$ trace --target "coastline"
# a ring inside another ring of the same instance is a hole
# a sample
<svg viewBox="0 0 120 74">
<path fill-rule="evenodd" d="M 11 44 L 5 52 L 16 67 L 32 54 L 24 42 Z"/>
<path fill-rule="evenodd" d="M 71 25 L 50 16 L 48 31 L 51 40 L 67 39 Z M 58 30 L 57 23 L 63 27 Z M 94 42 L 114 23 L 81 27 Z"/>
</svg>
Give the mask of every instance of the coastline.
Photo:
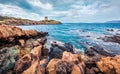
<svg viewBox="0 0 120 74">
<path fill-rule="evenodd" d="M 61 22 L 56 20 L 49 20 L 48 18 L 43 20 L 38 21 L 26 19 L 19 18 L 11 17 L 4 16 L 0 16 L 0 24 L 3 24 L 17 26 L 22 26 L 27 24 L 30 25 L 42 25 L 55 24 L 53 25 L 61 24 Z"/>
<path fill-rule="evenodd" d="M 0 44 L 1 49 L 0 50 L 0 65 L 1 65 L 0 69 L 0 73 L 5 74 L 9 73 L 10 74 L 14 74 L 12 73 L 19 74 L 30 74 L 28 73 L 35 74 L 46 74 L 44 73 L 51 74 L 59 74 L 63 73 L 68 74 L 66 73 L 77 74 L 91 74 L 89 73 L 96 74 L 100 73 L 109 74 L 119 74 L 120 72 L 120 65 L 119 63 L 120 59 L 120 55 L 116 55 L 103 50 L 97 46 L 96 47 L 92 47 L 87 44 L 85 44 L 87 48 L 87 49 L 84 53 L 80 51 L 76 51 L 74 47 L 70 44 L 53 41 L 51 43 L 51 47 L 49 48 L 46 47 L 47 40 L 46 36 L 49 34 L 46 32 L 40 32 L 33 30 L 23 30 L 14 26 L 0 25 L 1 29 L 0 30 L 1 37 L 0 35 L 0 40 L 2 40 L 2 42 Z"/>
</svg>

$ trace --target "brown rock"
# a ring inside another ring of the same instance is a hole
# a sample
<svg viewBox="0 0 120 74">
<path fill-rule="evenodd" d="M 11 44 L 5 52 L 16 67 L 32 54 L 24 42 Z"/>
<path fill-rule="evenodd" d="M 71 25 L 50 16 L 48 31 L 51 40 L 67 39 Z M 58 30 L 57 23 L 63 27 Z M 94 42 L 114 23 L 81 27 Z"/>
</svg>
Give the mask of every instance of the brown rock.
<svg viewBox="0 0 120 74">
<path fill-rule="evenodd" d="M 36 67 L 39 64 L 38 62 L 39 62 L 40 59 L 40 56 L 41 56 L 41 49 L 42 49 L 42 46 L 35 47 L 34 49 L 31 50 L 30 54 L 28 54 L 24 56 L 15 63 L 15 66 L 14 69 L 16 73 L 22 73 L 24 71 L 28 69 L 28 70 L 31 70 L 31 68 L 33 68 Z M 34 71 L 32 73 L 34 74 Z M 26 71 L 27 73 L 28 71 Z M 30 68 L 29 67 L 30 67 Z M 29 68 L 29 69 L 28 68 Z"/>
<path fill-rule="evenodd" d="M 68 62 L 77 62 L 75 61 L 79 62 L 78 57 L 76 54 L 72 54 L 71 52 L 65 52 L 67 51 L 63 52 L 62 60 Z"/>
<path fill-rule="evenodd" d="M 52 59 L 48 64 L 46 68 L 47 72 L 47 74 L 57 74 L 56 71 L 55 64 L 56 64 L 60 61 L 62 60 L 58 59 Z"/>
<path fill-rule="evenodd" d="M 29 68 L 22 73 L 23 74 L 44 74 L 44 72 L 42 72 L 42 68 L 40 66 L 38 61 L 33 62 L 35 63 L 31 63 L 33 64 L 29 67 L 31 68 Z"/>
<path fill-rule="evenodd" d="M 101 58 L 99 62 L 97 62 L 97 65 L 98 67 L 101 71 L 102 72 L 106 74 L 120 74 L 120 56 L 118 55 L 119 56 L 111 57 L 105 57 Z"/>
<path fill-rule="evenodd" d="M 74 64 L 72 71 L 72 73 L 70 74 L 83 74 L 79 66 L 75 65 Z"/>
<path fill-rule="evenodd" d="M 59 62 L 55 64 L 56 72 L 58 74 L 71 74 L 73 66 L 73 64 L 69 62 L 63 61 L 59 61 Z"/>
<path fill-rule="evenodd" d="M 24 47 L 25 41 L 22 39 L 20 39 L 19 42 L 22 47 Z"/>
<path fill-rule="evenodd" d="M 28 54 L 24 56 L 15 63 L 15 65 L 14 69 L 16 73 L 16 74 L 20 74 L 21 73 L 25 70 L 31 66 L 32 60 L 31 56 Z"/>
<path fill-rule="evenodd" d="M 41 56 L 42 45 L 41 45 L 37 47 L 36 47 L 33 49 L 32 49 L 30 53 L 34 56 L 35 59 L 39 59 Z"/>
</svg>

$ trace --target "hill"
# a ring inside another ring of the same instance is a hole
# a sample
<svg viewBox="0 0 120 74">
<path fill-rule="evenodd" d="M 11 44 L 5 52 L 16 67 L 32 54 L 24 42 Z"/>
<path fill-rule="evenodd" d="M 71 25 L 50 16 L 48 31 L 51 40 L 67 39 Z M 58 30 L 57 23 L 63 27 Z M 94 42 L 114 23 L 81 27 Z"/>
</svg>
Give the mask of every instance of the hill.
<svg viewBox="0 0 120 74">
<path fill-rule="evenodd" d="M 52 20 L 42 20 L 38 21 L 26 19 L 18 18 L 5 16 L 0 16 L 0 24 L 13 25 L 17 26 L 22 25 L 35 25 L 48 24 L 61 24 L 61 22 L 60 21 Z"/>
</svg>

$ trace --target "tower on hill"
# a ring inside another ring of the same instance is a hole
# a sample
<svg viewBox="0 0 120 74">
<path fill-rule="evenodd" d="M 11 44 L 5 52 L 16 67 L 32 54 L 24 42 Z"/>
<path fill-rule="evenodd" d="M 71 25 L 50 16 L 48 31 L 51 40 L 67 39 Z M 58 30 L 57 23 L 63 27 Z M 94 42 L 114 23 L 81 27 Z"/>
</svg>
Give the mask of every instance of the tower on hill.
<svg viewBox="0 0 120 74">
<path fill-rule="evenodd" d="M 48 21 L 48 17 L 46 15 L 44 19 L 46 21 Z"/>
</svg>

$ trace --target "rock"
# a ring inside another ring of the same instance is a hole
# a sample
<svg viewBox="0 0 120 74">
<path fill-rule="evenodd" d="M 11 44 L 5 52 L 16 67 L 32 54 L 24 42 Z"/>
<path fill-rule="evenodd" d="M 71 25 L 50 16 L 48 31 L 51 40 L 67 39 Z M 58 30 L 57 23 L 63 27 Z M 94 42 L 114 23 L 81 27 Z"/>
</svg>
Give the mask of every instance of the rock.
<svg viewBox="0 0 120 74">
<path fill-rule="evenodd" d="M 16 73 L 19 73 L 19 74 L 28 69 L 29 67 L 34 67 L 34 63 L 36 65 L 36 63 L 38 63 L 40 59 L 41 55 L 42 46 L 35 47 L 34 49 L 31 50 L 30 54 L 27 54 L 20 59 L 15 63 L 15 66 L 14 69 Z M 31 70 L 31 68 L 29 70 Z M 35 62 L 37 62 L 35 63 Z"/>
<path fill-rule="evenodd" d="M 54 59 L 50 60 L 50 61 L 47 66 L 46 68 L 47 74 L 57 74 L 56 71 L 56 69 L 55 64 L 56 64 L 60 61 L 62 60 L 59 59 Z"/>
<path fill-rule="evenodd" d="M 47 39 L 48 38 L 41 38 L 36 40 L 38 41 L 38 42 L 43 45 L 46 43 Z"/>
<path fill-rule="evenodd" d="M 34 41 L 33 46 L 36 47 L 40 45 L 41 44 L 37 41 Z"/>
<path fill-rule="evenodd" d="M 15 65 L 14 70 L 16 74 L 18 73 L 18 74 L 22 73 L 22 72 L 30 67 L 32 63 L 32 60 L 31 55 L 28 54 L 24 56 L 15 63 Z"/>
<path fill-rule="evenodd" d="M 100 59 L 101 60 L 97 62 L 97 65 L 101 72 L 103 72 L 105 74 L 120 74 L 120 55 L 113 57 L 104 57 Z"/>
<path fill-rule="evenodd" d="M 4 25 L 0 25 L 0 29 L 1 27 L 0 32 L 0 43 L 1 41 L 0 46 L 3 46 L 4 44 L 4 46 L 8 44 L 11 45 L 9 44 L 15 45 L 19 43 L 23 45 L 24 44 L 23 40 L 27 40 L 31 38 L 35 38 L 33 39 L 38 38 L 40 38 L 45 36 L 49 33 L 45 32 L 39 32 L 35 30 L 23 30 L 20 28 L 13 26 Z M 45 41 L 44 39 L 43 41 Z"/>
<path fill-rule="evenodd" d="M 33 59 L 40 59 L 42 50 L 42 45 L 41 45 L 37 47 L 35 47 L 33 48 L 30 53 L 33 55 Z"/>
<path fill-rule="evenodd" d="M 12 46 L 14 47 L 6 48 L 8 47 L 0 49 L 0 74 L 3 73 L 1 74 L 6 74 L 8 70 L 11 70 L 14 66 L 15 63 L 18 58 L 19 54 L 19 47 L 17 46 Z"/>
<path fill-rule="evenodd" d="M 33 49 L 34 48 L 34 44 L 35 40 L 31 38 L 27 40 L 26 39 L 25 46 L 27 48 Z"/>
<path fill-rule="evenodd" d="M 75 65 L 74 65 L 72 69 L 72 70 L 71 74 L 84 74 L 84 72 L 82 72 L 79 66 Z"/>
<path fill-rule="evenodd" d="M 79 62 L 78 56 L 77 55 L 70 53 L 72 52 L 65 52 L 67 51 L 63 52 L 62 60 L 68 62 Z"/>
<path fill-rule="evenodd" d="M 72 72 L 73 63 L 72 65 L 71 63 L 64 61 L 60 61 L 56 64 L 55 65 L 56 70 L 55 68 L 56 72 L 56 74 L 71 74 Z"/>
<path fill-rule="evenodd" d="M 25 55 L 30 53 L 31 49 L 32 48 L 27 48 L 25 47 L 20 49 L 19 58 L 23 57 Z"/>
<path fill-rule="evenodd" d="M 57 41 L 52 41 L 51 44 L 50 52 L 49 53 L 50 59 L 55 58 L 61 58 L 62 57 L 62 53 L 65 51 L 72 52 L 70 53 L 75 53 L 75 50 L 72 45 L 68 43 L 64 43 Z"/>
<path fill-rule="evenodd" d="M 21 39 L 19 40 L 20 46 L 24 47 L 25 44 L 25 40 Z"/>
<path fill-rule="evenodd" d="M 46 73 L 42 72 L 42 68 L 40 66 L 38 61 L 33 62 L 35 63 L 31 63 L 33 64 L 29 67 L 31 68 L 29 68 L 22 73 L 20 74 L 44 74 Z"/>
<path fill-rule="evenodd" d="M 63 51 L 66 51 L 74 53 L 75 51 L 73 47 L 74 46 L 69 43 L 63 43 L 58 41 L 54 41 L 50 44 L 52 44 L 52 46 L 57 47 Z"/>
<path fill-rule="evenodd" d="M 42 51 L 42 56 L 43 56 L 47 58 L 48 56 L 49 49 L 48 49 L 44 47 Z"/>
<path fill-rule="evenodd" d="M 120 45 L 120 35 L 116 35 L 112 36 L 106 36 L 103 38 L 101 38 L 102 40 L 106 42 L 110 42 L 119 43 Z"/>
</svg>

